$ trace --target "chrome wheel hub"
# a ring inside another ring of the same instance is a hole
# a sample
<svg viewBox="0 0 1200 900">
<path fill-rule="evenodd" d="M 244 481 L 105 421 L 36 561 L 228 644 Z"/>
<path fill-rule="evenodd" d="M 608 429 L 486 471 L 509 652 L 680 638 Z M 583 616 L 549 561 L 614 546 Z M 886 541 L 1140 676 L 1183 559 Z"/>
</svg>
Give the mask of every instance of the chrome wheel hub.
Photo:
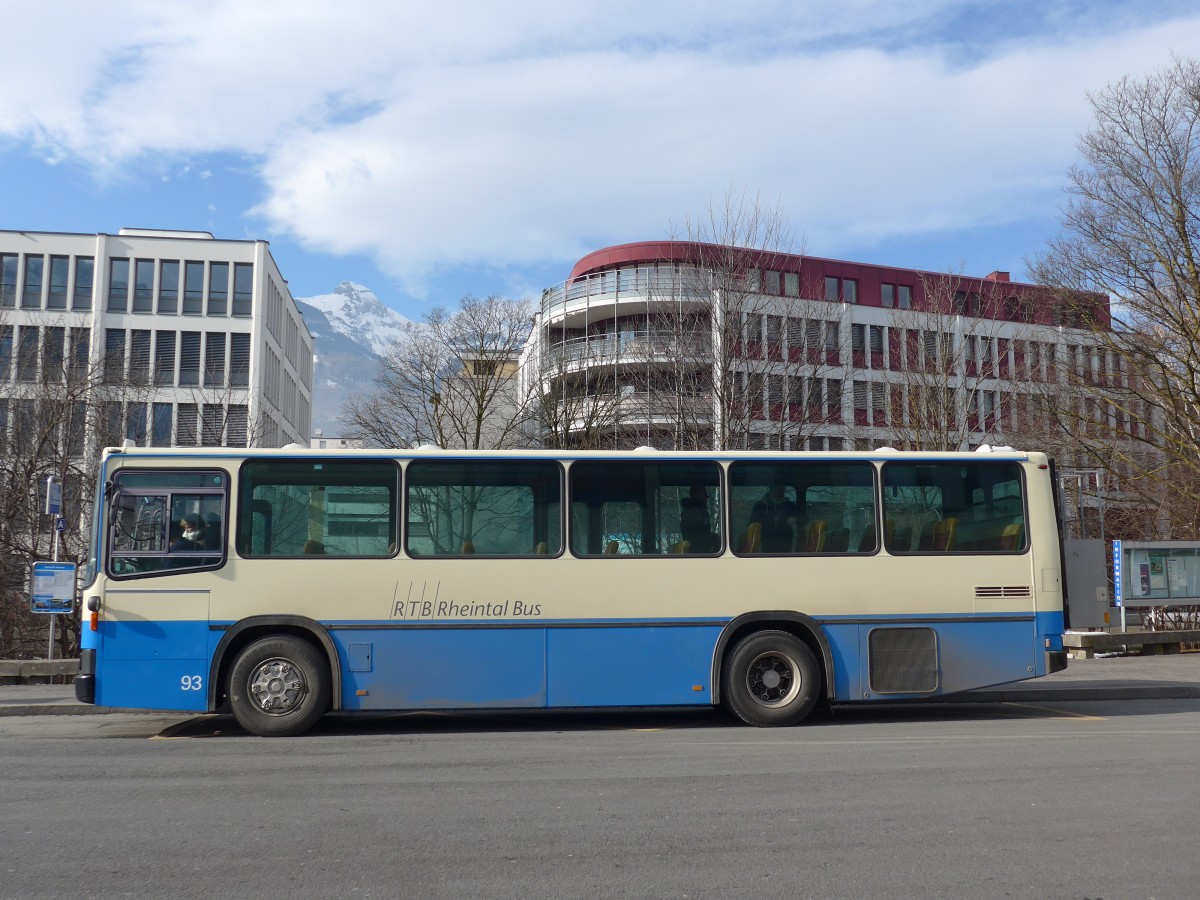
<svg viewBox="0 0 1200 900">
<path fill-rule="evenodd" d="M 752 697 L 760 704 L 773 708 L 785 706 L 793 700 L 800 690 L 801 682 L 798 664 L 786 654 L 773 651 L 761 654 L 752 661 L 747 670 L 747 686 Z"/>
<path fill-rule="evenodd" d="M 249 681 L 249 691 L 254 703 L 262 712 L 272 715 L 282 715 L 290 712 L 298 706 L 307 694 L 308 687 L 302 672 L 292 661 L 281 658 L 269 660 L 259 665 L 251 675 Z"/>
</svg>

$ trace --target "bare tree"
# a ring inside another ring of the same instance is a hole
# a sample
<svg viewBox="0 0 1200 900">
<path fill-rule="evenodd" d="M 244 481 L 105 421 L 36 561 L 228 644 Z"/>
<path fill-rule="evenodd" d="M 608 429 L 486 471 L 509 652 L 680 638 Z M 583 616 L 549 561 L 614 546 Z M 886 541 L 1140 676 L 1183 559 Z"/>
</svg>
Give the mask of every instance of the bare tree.
<svg viewBox="0 0 1200 900">
<path fill-rule="evenodd" d="M 352 397 L 340 416 L 349 436 L 374 446 L 397 447 L 430 441 L 446 448 L 503 448 L 521 445 L 527 438 L 526 418 L 530 415 L 529 404 L 518 393 L 517 362 L 530 328 L 532 306 L 529 301 L 492 296 L 482 299 L 466 296 L 454 312 L 436 308 L 419 323 L 410 323 L 385 354 L 374 394 Z"/>
<path fill-rule="evenodd" d="M 1081 140 L 1082 164 L 1070 170 L 1070 198 L 1062 213 L 1063 231 L 1030 266 L 1038 280 L 1057 289 L 1074 325 L 1092 328 L 1097 355 L 1080 371 L 1084 378 L 1103 382 L 1106 397 L 1075 411 L 1085 447 L 1096 455 L 1114 457 L 1113 467 L 1150 502 L 1159 503 L 1170 519 L 1171 534 L 1180 538 L 1200 536 L 1200 531 L 1200 384 L 1200 260 L 1197 249 L 1200 202 L 1200 64 L 1191 59 L 1179 59 L 1143 80 L 1125 78 L 1089 97 L 1096 122 Z M 1112 301 L 1112 326 L 1097 315 L 1096 295 L 1107 295 Z M 1113 431 L 1129 439 L 1113 446 Z"/>
<path fill-rule="evenodd" d="M 59 536 L 59 559 L 82 564 L 87 561 L 91 528 L 91 500 L 95 495 L 96 457 L 100 443 L 120 444 L 131 421 L 136 428 L 138 408 L 144 412 L 149 388 L 110 360 L 89 358 L 90 330 L 41 319 L 36 327 L 20 328 L 21 338 L 14 347 L 12 327 L 0 315 L 0 376 L 5 384 L 0 401 L 0 457 L 3 461 L 0 496 L 0 657 L 15 658 L 44 653 L 48 616 L 33 614 L 28 609 L 30 563 L 52 558 L 56 522 L 44 512 L 44 485 L 51 474 L 62 484 L 64 529 Z M 56 616 L 56 655 L 68 656 L 78 652 L 78 620 L 72 616 Z M 40 342 L 26 341 L 24 335 L 38 336 Z"/>
<path fill-rule="evenodd" d="M 552 329 L 537 342 L 536 357 L 526 359 L 525 364 L 532 370 L 524 374 L 526 386 L 520 393 L 528 405 L 526 445 L 555 449 L 613 449 L 619 446 L 620 427 L 624 417 L 632 413 L 622 391 L 622 379 L 616 342 L 604 339 L 569 341 Z"/>
<path fill-rule="evenodd" d="M 814 308 L 798 316 L 802 297 L 817 298 L 812 285 L 803 285 L 793 263 L 800 252 L 790 221 L 780 204 L 768 205 L 759 196 L 728 190 L 719 203 L 710 203 L 702 215 L 686 219 L 683 230 L 692 254 L 679 272 L 685 283 L 683 294 L 687 299 L 673 318 L 678 352 L 674 382 L 680 386 L 676 415 L 678 446 L 725 449 L 749 447 L 791 449 L 802 446 L 810 435 L 841 422 L 841 383 L 830 371 L 838 365 L 843 340 L 837 315 Z M 670 305 L 660 305 L 664 315 L 670 315 Z"/>
</svg>

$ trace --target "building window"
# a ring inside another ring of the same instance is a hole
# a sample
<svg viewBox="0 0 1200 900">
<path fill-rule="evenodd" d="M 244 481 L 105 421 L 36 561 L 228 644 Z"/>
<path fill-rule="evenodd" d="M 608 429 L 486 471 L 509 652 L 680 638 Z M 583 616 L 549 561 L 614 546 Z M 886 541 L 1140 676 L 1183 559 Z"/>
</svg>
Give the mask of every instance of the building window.
<svg viewBox="0 0 1200 900">
<path fill-rule="evenodd" d="M 137 329 L 130 331 L 130 348 L 129 379 L 131 383 L 140 385 L 149 383 L 150 356 L 151 346 L 151 334 L 150 330 Z"/>
<path fill-rule="evenodd" d="M 232 333 L 230 337 L 230 386 L 235 387 L 245 387 L 249 384 L 250 350 L 250 335 L 243 333 Z"/>
<path fill-rule="evenodd" d="M 895 304 L 896 286 L 893 284 L 881 283 L 881 306 L 885 308 L 893 308 Z"/>
<path fill-rule="evenodd" d="M 220 403 L 214 404 L 204 403 L 202 407 L 201 434 L 201 446 L 221 447 L 225 426 L 224 408 Z"/>
<path fill-rule="evenodd" d="M 853 304 L 857 304 L 858 294 L 857 289 L 858 285 L 857 280 L 830 276 L 826 276 L 824 280 L 825 290 L 825 300 L 833 302 L 843 302 Z"/>
<path fill-rule="evenodd" d="M 0 306 L 11 308 L 15 306 L 18 280 L 18 256 L 14 254 L 0 254 Z"/>
<path fill-rule="evenodd" d="M 92 297 L 94 274 L 94 258 L 88 257 L 77 257 L 75 261 L 75 278 L 72 296 L 72 309 L 78 311 L 86 311 L 92 309 Z"/>
<path fill-rule="evenodd" d="M 204 262 L 188 261 L 185 265 L 185 277 L 183 311 L 183 315 L 201 315 L 203 311 Z"/>
<path fill-rule="evenodd" d="M 775 296 L 780 293 L 780 272 L 768 270 L 765 273 L 765 293 Z"/>
<path fill-rule="evenodd" d="M 152 313 L 154 266 L 154 261 L 140 259 L 135 261 L 134 278 L 134 290 L 132 311 L 136 313 Z"/>
<path fill-rule="evenodd" d="M 40 255 L 25 255 L 25 264 L 24 286 L 22 295 L 21 308 L 26 309 L 42 309 L 42 300 L 41 296 L 44 270 L 44 257 Z"/>
<path fill-rule="evenodd" d="M 227 316 L 229 283 L 229 263 L 213 263 L 210 266 L 209 292 L 208 297 L 207 316 Z"/>
<path fill-rule="evenodd" d="M 955 314 L 977 317 L 981 314 L 981 299 L 979 294 L 974 292 L 956 291 L 953 300 L 953 310 Z"/>
<path fill-rule="evenodd" d="M 248 442 L 248 407 L 243 404 L 235 404 L 228 407 L 226 430 L 226 445 L 232 447 L 245 448 Z"/>
<path fill-rule="evenodd" d="M 226 334 L 222 332 L 208 332 L 205 339 L 205 362 L 204 387 L 222 387 L 225 383 Z"/>
<path fill-rule="evenodd" d="M 252 310 L 253 282 L 253 265 L 239 263 L 234 265 L 234 287 L 232 315 L 236 317 L 250 317 Z"/>
<path fill-rule="evenodd" d="M 132 402 L 127 405 L 125 438 L 133 442 L 138 446 L 147 446 L 147 409 L 145 403 L 137 402 Z"/>
<path fill-rule="evenodd" d="M 126 312 L 128 308 L 129 278 L 129 259 L 111 259 L 110 264 L 110 272 L 108 302 L 107 309 L 111 312 Z"/>
<path fill-rule="evenodd" d="M 125 345 L 126 335 L 124 329 L 106 329 L 105 336 L 105 347 L 104 370 L 105 381 L 109 383 L 118 383 L 123 379 L 125 366 Z"/>
<path fill-rule="evenodd" d="M 180 276 L 180 264 L 178 260 L 161 260 L 160 265 L 158 301 L 158 315 L 175 315 L 178 310 L 179 280 Z"/>
<path fill-rule="evenodd" d="M 181 332 L 180 353 L 179 386 L 198 386 L 200 382 L 199 378 L 201 355 L 201 332 Z"/>
<path fill-rule="evenodd" d="M 197 405 L 193 403 L 179 403 L 177 414 L 177 425 L 176 446 L 195 446 L 197 442 L 197 426 L 198 420 Z"/>
<path fill-rule="evenodd" d="M 43 336 L 42 353 L 44 380 L 48 382 L 52 381 L 59 382 L 63 379 L 64 369 L 64 355 L 66 332 L 64 327 L 52 326 L 44 329 Z"/>
<path fill-rule="evenodd" d="M 47 309 L 54 310 L 65 310 L 67 306 L 67 300 L 69 281 L 69 258 L 64 256 L 51 256 L 50 261 L 49 290 L 47 297 Z"/>
<path fill-rule="evenodd" d="M 872 354 L 880 354 L 883 352 L 884 334 L 884 327 L 873 325 L 869 327 L 869 349 Z"/>
<path fill-rule="evenodd" d="M 839 323 L 835 322 L 825 322 L 825 348 L 828 353 L 836 353 L 839 351 L 840 337 L 840 330 Z"/>
<path fill-rule="evenodd" d="M 157 447 L 171 446 L 173 408 L 171 403 L 154 403 L 152 407 L 151 445 Z"/>
<path fill-rule="evenodd" d="M 799 296 L 799 273 L 784 273 L 784 296 L 795 297 Z"/>
<path fill-rule="evenodd" d="M 175 373 L 176 333 L 172 331 L 157 331 L 155 349 L 155 384 L 162 386 L 169 386 L 175 384 Z"/>
<path fill-rule="evenodd" d="M 16 377 L 18 381 L 35 381 L 37 376 L 38 354 L 38 326 L 20 326 L 18 330 L 17 347 L 17 360 Z"/>
<path fill-rule="evenodd" d="M 90 358 L 90 346 L 91 332 L 89 328 L 83 327 L 75 327 L 70 329 L 71 373 L 80 376 L 86 374 Z"/>
<path fill-rule="evenodd" d="M 12 325 L 0 325 L 0 381 L 7 381 L 11 376 L 14 334 Z"/>
<path fill-rule="evenodd" d="M 898 285 L 897 289 L 898 309 L 910 309 L 912 305 L 912 290 L 911 286 L 903 285 Z"/>
</svg>

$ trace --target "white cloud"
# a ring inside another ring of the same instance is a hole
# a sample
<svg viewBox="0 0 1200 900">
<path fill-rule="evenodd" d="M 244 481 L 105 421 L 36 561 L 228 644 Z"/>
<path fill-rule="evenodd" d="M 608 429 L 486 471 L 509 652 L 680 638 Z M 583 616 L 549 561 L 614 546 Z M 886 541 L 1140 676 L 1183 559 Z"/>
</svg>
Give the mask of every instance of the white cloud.
<svg viewBox="0 0 1200 900">
<path fill-rule="evenodd" d="M 1137 75 L 1200 49 L 1200 15 L 1172 15 L 1170 4 L 1060 6 L 1047 14 L 1036 3 L 1001 6 L 933 0 L 921 3 L 635 2 L 410 5 L 226 0 L 202 5 L 142 2 L 90 5 L 27 4 L 11 12 L 0 80 L 38 85 L 37 92 L 0 92 L 0 135 L 37 146 L 48 160 L 80 159 L 110 173 L 133 167 L 147 156 L 249 155 L 259 165 L 266 195 L 255 211 L 268 228 L 320 251 L 369 254 L 414 292 L 439 268 L 482 264 L 502 271 L 541 261 L 573 258 L 606 242 L 663 237 L 667 226 L 732 184 L 780 198 L 800 229 L 829 243 L 865 243 L 906 233 L 962 228 L 1043 212 L 1058 201 L 1077 135 L 1090 123 L 1084 93 L 1128 73 Z"/>
</svg>

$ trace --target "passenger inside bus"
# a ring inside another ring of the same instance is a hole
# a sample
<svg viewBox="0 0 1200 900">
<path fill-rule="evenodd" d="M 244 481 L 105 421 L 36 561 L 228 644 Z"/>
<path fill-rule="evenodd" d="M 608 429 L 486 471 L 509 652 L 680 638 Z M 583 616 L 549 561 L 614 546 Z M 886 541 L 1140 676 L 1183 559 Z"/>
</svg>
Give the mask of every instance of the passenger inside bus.
<svg viewBox="0 0 1200 900">
<path fill-rule="evenodd" d="M 776 480 L 768 489 L 767 493 L 754 505 L 752 519 L 762 524 L 762 551 L 768 553 L 788 553 L 793 551 L 798 517 L 798 511 L 795 502 L 786 496 L 786 484 Z"/>
<path fill-rule="evenodd" d="M 711 519 L 708 503 L 708 490 L 703 484 L 694 483 L 689 486 L 689 494 L 680 501 L 680 534 L 688 549 L 675 551 L 686 553 L 712 553 L 717 550 L 719 543 L 718 535 L 711 528 Z"/>
</svg>

